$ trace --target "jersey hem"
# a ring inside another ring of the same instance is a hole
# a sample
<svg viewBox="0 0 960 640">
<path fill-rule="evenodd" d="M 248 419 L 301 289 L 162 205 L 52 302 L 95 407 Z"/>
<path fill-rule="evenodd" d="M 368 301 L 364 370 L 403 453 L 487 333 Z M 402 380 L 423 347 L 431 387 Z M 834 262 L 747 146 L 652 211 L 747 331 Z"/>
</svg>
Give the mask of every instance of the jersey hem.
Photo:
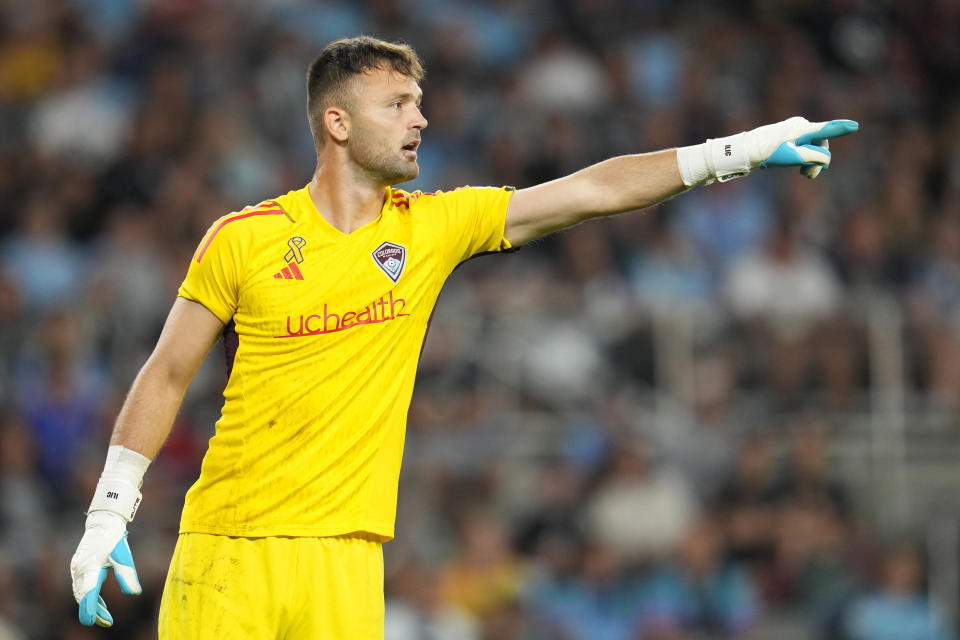
<svg viewBox="0 0 960 640">
<path fill-rule="evenodd" d="M 306 525 L 224 526 L 193 522 L 181 522 L 179 529 L 179 534 L 190 533 L 197 533 L 239 537 L 331 537 L 360 532 L 380 537 L 383 543 L 394 538 L 394 530 L 392 526 L 372 523 L 348 525 L 346 524 Z"/>
</svg>

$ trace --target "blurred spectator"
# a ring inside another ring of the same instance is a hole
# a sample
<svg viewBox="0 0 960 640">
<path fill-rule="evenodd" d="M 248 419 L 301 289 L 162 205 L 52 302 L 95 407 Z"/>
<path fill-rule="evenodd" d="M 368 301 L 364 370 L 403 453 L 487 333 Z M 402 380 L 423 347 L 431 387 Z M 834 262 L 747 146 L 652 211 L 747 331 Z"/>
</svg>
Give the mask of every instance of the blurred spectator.
<svg viewBox="0 0 960 640">
<path fill-rule="evenodd" d="M 0 415 L 0 529 L 3 548 L 17 550 L 6 560 L 19 571 L 28 572 L 41 561 L 42 548 L 53 528 L 54 503 L 48 487 L 37 475 L 37 452 L 32 435 L 16 414 Z"/>
<path fill-rule="evenodd" d="M 14 623 L 14 619 L 22 612 L 18 610 L 20 604 L 17 600 L 17 576 L 8 564 L 5 554 L 0 554 L 0 640 L 21 640 L 27 637 Z"/>
<path fill-rule="evenodd" d="M 164 316 L 174 295 L 165 277 L 162 259 L 151 239 L 154 233 L 153 222 L 146 211 L 128 205 L 109 213 L 96 258 L 90 266 L 91 290 L 89 304 L 103 310 L 95 313 L 97 338 L 109 362 L 122 363 L 126 366 L 114 366 L 110 372 L 119 386 L 132 379 L 149 354 L 144 348 L 159 334 L 160 324 L 157 320 Z"/>
<path fill-rule="evenodd" d="M 40 469 L 49 483 L 57 490 L 65 490 L 71 479 L 75 459 L 79 452 L 97 432 L 100 425 L 102 402 L 100 380 L 82 359 L 82 329 L 77 326 L 77 317 L 63 309 L 46 316 L 38 327 L 42 349 L 37 360 L 25 366 L 18 376 L 19 389 L 24 418 L 37 445 Z"/>
<path fill-rule="evenodd" d="M 938 219 L 932 228 L 931 243 L 933 250 L 921 259 L 911 294 L 911 309 L 914 323 L 922 343 L 924 368 L 930 397 L 937 405 L 947 408 L 956 408 L 960 399 L 960 331 L 957 320 L 960 316 L 960 215 L 944 215 Z"/>
<path fill-rule="evenodd" d="M 36 192 L 23 206 L 18 232 L 8 237 L 0 245 L 0 257 L 5 270 L 18 290 L 24 304 L 34 313 L 66 304 L 78 296 L 84 274 L 82 269 L 84 265 L 79 247 L 67 236 L 63 210 L 55 200 Z"/>
<path fill-rule="evenodd" d="M 747 255 L 732 268 L 727 285 L 727 291 L 732 309 L 739 317 L 760 318 L 779 339 L 792 342 L 804 336 L 812 324 L 834 310 L 838 302 L 838 284 L 835 277 L 819 257 L 801 247 L 795 221 L 789 214 L 780 218 L 763 251 Z"/>
<path fill-rule="evenodd" d="M 776 526 L 777 509 L 780 495 L 773 454 L 773 439 L 769 434 L 757 431 L 747 436 L 741 447 L 734 473 L 717 495 L 715 503 L 726 532 L 729 557 L 752 569 L 760 576 L 762 585 L 765 573 L 772 566 L 776 543 Z"/>
<path fill-rule="evenodd" d="M 673 548 L 692 521 L 697 511 L 697 503 L 685 477 L 676 470 L 665 465 L 657 465 L 652 458 L 649 445 L 642 441 L 620 443 L 613 453 L 609 470 L 586 503 L 586 526 L 590 537 L 609 548 L 622 561 L 635 561 L 662 557 Z"/>
<path fill-rule="evenodd" d="M 569 112 L 597 110 L 604 106 L 609 97 L 608 80 L 598 60 L 588 51 L 574 45 L 562 32 L 553 31 L 542 36 L 538 43 L 538 50 L 520 72 L 520 82 L 528 102 L 534 107 L 546 112 L 559 111 Z"/>
<path fill-rule="evenodd" d="M 401 569 L 388 583 L 388 595 L 386 599 L 385 626 L 384 640 L 477 640 L 480 636 L 477 623 L 471 615 L 444 600 L 440 576 L 433 570 L 417 564 L 409 564 Z"/>
<path fill-rule="evenodd" d="M 531 619 L 529 611 L 518 601 L 507 601 L 487 614 L 482 621 L 481 640 L 536 640 L 539 636 L 539 631 Z"/>
<path fill-rule="evenodd" d="M 497 0 L 492 3 L 472 1 L 451 3 L 440 0 L 419 0 L 411 4 L 416 6 L 416 20 L 420 23 L 428 24 L 439 32 L 453 31 L 459 34 L 470 57 L 478 60 L 487 65 L 507 64 L 523 56 L 532 42 L 536 42 L 536 33 L 540 27 L 535 3 L 512 0 Z"/>
<path fill-rule="evenodd" d="M 655 211 L 651 215 L 653 225 L 651 236 L 643 251 L 637 251 L 633 256 L 630 272 L 631 280 L 640 303 L 651 313 L 695 313 L 705 311 L 713 301 L 716 294 L 715 282 L 703 259 L 682 235 L 667 223 L 664 216 Z"/>
<path fill-rule="evenodd" d="M 790 605 L 802 612 L 804 617 L 828 637 L 836 636 L 842 611 L 857 588 L 858 572 L 848 547 L 853 542 L 844 536 L 848 534 L 833 514 L 808 504 L 787 503 L 780 508 L 777 524 L 777 553 L 773 580 L 768 583 L 771 601 L 777 605 Z"/>
<path fill-rule="evenodd" d="M 15 11 L 10 7 L 3 12 L 5 36 L 0 51 L 0 95 L 12 102 L 27 101 L 44 92 L 53 83 L 62 64 L 62 53 L 55 28 L 48 11 L 40 10 L 31 12 Z"/>
<path fill-rule="evenodd" d="M 492 514 L 480 509 L 470 509 L 461 519 L 460 528 L 463 547 L 459 556 L 441 569 L 441 594 L 448 604 L 474 616 L 481 617 L 506 602 L 513 601 L 519 596 L 524 583 L 524 569 L 520 561 L 512 555 L 504 524 Z"/>
<path fill-rule="evenodd" d="M 680 236 L 690 240 L 700 257 L 709 267 L 718 284 L 722 284 L 725 273 L 732 263 L 762 246 L 763 241 L 774 222 L 769 199 L 756 182 L 736 181 L 713 188 L 709 192 L 697 190 L 687 194 L 674 205 L 676 211 L 673 223 L 677 226 Z"/>
<path fill-rule="evenodd" d="M 534 591 L 532 606 L 539 626 L 548 637 L 564 640 L 634 640 L 640 633 L 640 610 L 642 593 L 639 583 L 623 569 L 619 554 L 601 542 L 591 541 L 584 546 L 576 572 L 543 583 Z"/>
<path fill-rule="evenodd" d="M 75 163 L 105 163 L 116 155 L 124 141 L 129 120 L 128 105 L 128 93 L 118 78 L 104 73 L 104 66 L 100 58 L 103 53 L 94 41 L 82 38 L 72 41 L 59 62 L 60 83 L 58 88 L 44 100 L 35 112 L 31 125 L 32 143 L 45 154 L 60 156 Z"/>
<path fill-rule="evenodd" d="M 526 555 L 549 556 L 552 550 L 562 553 L 564 549 L 576 548 L 581 541 L 582 535 L 579 519 L 580 500 L 584 491 L 584 482 L 583 473 L 571 463 L 557 460 L 545 464 L 540 473 L 535 509 L 516 525 L 516 546 L 520 552 Z"/>
<path fill-rule="evenodd" d="M 916 548 L 909 545 L 901 545 L 889 549 L 882 558 L 882 565 L 876 591 L 859 599 L 851 608 L 847 618 L 847 629 L 850 640 L 949 640 L 955 637 L 939 607 L 922 592 L 923 566 L 922 559 Z"/>
<path fill-rule="evenodd" d="M 841 520 L 846 521 L 852 515 L 849 495 L 845 487 L 838 481 L 830 477 L 829 446 L 828 435 L 825 425 L 806 419 L 793 426 L 790 440 L 789 467 L 779 487 L 780 500 L 811 505 L 817 508 L 829 510 Z"/>
<path fill-rule="evenodd" d="M 692 388 L 686 410 L 680 409 L 668 418 L 658 434 L 658 439 L 662 444 L 664 457 L 677 465 L 689 479 L 697 495 L 704 500 L 712 500 L 726 481 L 734 466 L 737 442 L 744 430 L 744 422 L 750 421 L 737 406 L 736 355 L 725 347 L 705 349 L 696 356 L 692 368 Z"/>
<path fill-rule="evenodd" d="M 839 283 L 829 268 L 819 256 L 801 246 L 795 220 L 790 214 L 779 217 L 777 225 L 763 250 L 746 255 L 732 266 L 725 288 L 731 311 L 761 337 L 761 343 L 773 389 L 782 400 L 795 401 L 793 395 L 800 391 L 811 362 L 810 340 L 813 333 L 829 326 L 838 309 L 840 301 Z"/>
<path fill-rule="evenodd" d="M 21 300 L 17 289 L 12 280 L 2 268 L 0 268 L 0 407 L 12 405 L 15 380 L 14 374 L 19 361 L 25 337 L 26 321 L 21 308 Z"/>
<path fill-rule="evenodd" d="M 675 34 L 667 32 L 649 32 L 638 38 L 632 38 L 626 46 L 629 69 L 629 85 L 635 101 L 669 109 L 677 103 L 680 81 L 684 75 L 683 71 L 686 62 L 681 44 Z"/>
<path fill-rule="evenodd" d="M 549 327 L 538 326 L 525 345 L 524 356 L 530 388 L 551 402 L 573 408 L 587 404 L 598 396 L 604 376 L 603 364 L 597 338 L 579 317 L 566 319 L 559 308 L 553 321 Z"/>
<path fill-rule="evenodd" d="M 703 519 L 686 530 L 675 561 L 660 569 L 647 586 L 643 606 L 643 637 L 653 640 L 671 640 L 675 638 L 706 636 L 712 638 L 748 638 L 761 617 L 760 602 L 748 574 L 734 564 L 725 563 L 722 558 L 723 536 L 720 526 L 710 519 Z"/>
<path fill-rule="evenodd" d="M 881 294 L 893 279 L 885 249 L 883 234 L 875 204 L 867 202 L 848 212 L 837 239 L 841 275 L 850 292 L 863 297 Z"/>
</svg>

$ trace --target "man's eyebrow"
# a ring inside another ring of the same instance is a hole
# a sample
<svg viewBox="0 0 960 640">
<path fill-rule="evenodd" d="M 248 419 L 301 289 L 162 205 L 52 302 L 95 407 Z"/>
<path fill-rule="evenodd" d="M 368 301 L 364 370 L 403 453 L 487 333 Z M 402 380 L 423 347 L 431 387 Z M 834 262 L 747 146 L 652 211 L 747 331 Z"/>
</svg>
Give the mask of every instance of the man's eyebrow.
<svg viewBox="0 0 960 640">
<path fill-rule="evenodd" d="M 419 90 L 418 95 L 408 91 L 403 92 L 399 92 L 395 94 L 391 97 L 391 101 L 406 99 L 411 99 L 419 105 L 422 100 L 423 92 Z"/>
</svg>

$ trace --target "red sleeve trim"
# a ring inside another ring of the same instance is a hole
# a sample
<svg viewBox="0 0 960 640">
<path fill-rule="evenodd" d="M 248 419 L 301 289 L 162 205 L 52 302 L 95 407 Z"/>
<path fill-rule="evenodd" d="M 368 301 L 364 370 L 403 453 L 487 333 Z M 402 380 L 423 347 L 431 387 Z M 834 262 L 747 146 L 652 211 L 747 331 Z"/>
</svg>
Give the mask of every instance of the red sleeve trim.
<svg viewBox="0 0 960 640">
<path fill-rule="evenodd" d="M 205 252 L 219 231 L 228 223 L 245 218 L 262 215 L 285 215 L 284 211 L 280 209 L 273 209 L 269 210 L 254 211 L 245 213 L 229 218 L 222 220 L 214 229 L 201 247 L 196 258 L 196 263 L 200 262 Z"/>
</svg>

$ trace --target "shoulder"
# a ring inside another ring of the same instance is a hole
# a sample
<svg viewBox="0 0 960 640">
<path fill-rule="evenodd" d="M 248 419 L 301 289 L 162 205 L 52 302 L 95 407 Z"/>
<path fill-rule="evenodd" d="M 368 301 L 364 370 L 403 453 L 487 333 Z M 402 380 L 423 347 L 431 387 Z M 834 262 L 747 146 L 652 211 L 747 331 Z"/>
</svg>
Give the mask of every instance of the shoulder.
<svg viewBox="0 0 960 640">
<path fill-rule="evenodd" d="M 431 206 L 456 207 L 462 204 L 476 205 L 515 191 L 514 187 L 472 186 L 467 185 L 450 190 L 436 190 L 432 192 L 425 192 L 418 190 L 411 192 L 398 189 L 391 189 L 391 196 L 392 204 L 400 208 L 413 209 L 425 208 Z"/>
<path fill-rule="evenodd" d="M 225 242 L 243 244 L 251 243 L 265 232 L 278 226 L 291 224 L 292 220 L 278 200 L 267 200 L 256 205 L 244 207 L 243 209 L 229 213 L 217 219 L 211 225 L 197 249 L 196 259 L 199 263 L 203 256 L 211 247 Z"/>
<path fill-rule="evenodd" d="M 439 195 L 450 198 L 471 198 L 489 196 L 494 196 L 515 191 L 515 187 L 509 186 L 503 186 L 499 187 L 491 186 L 477 186 L 465 185 L 446 192 L 441 191 L 437 192 Z"/>
<path fill-rule="evenodd" d="M 221 231 L 231 224 L 233 230 L 243 230 L 265 226 L 275 226 L 289 223 L 291 219 L 279 199 L 265 201 L 255 205 L 247 206 L 240 210 L 229 213 L 216 220 L 211 227 L 211 231 Z"/>
</svg>

